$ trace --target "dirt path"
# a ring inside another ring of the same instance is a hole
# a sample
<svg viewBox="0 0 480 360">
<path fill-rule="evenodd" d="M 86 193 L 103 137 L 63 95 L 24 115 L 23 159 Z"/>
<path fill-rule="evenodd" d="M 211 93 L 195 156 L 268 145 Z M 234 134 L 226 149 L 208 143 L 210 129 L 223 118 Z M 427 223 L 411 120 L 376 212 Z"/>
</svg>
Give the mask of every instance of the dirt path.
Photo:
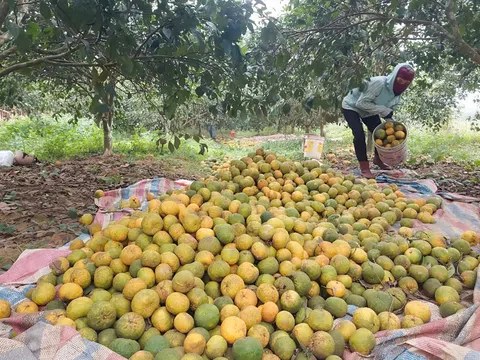
<svg viewBox="0 0 480 360">
<path fill-rule="evenodd" d="M 298 140 L 303 138 L 303 136 L 294 134 L 273 134 L 275 135 L 260 136 L 256 136 L 245 138 L 238 138 L 238 141 L 249 141 L 257 143 L 263 143 L 269 141 L 283 141 Z"/>
</svg>

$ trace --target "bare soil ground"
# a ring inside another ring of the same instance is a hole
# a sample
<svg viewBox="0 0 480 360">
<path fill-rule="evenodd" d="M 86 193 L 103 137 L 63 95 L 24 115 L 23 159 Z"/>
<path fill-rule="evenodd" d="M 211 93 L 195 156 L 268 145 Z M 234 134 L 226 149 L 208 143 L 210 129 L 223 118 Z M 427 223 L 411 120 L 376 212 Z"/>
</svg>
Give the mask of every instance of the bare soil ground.
<svg viewBox="0 0 480 360">
<path fill-rule="evenodd" d="M 259 143 L 263 143 L 269 141 L 277 141 L 294 140 L 301 139 L 304 137 L 299 135 L 293 134 L 274 134 L 276 135 L 260 136 L 255 136 L 247 138 L 239 138 L 240 141 L 245 140 L 254 141 L 252 142 Z"/>
<path fill-rule="evenodd" d="M 87 212 L 94 214 L 96 210 L 93 199 L 94 192 L 98 189 L 107 190 L 124 187 L 146 178 L 165 177 L 172 179 L 194 179 L 200 175 L 187 173 L 184 159 L 177 159 L 174 165 L 154 159 L 130 161 L 120 155 L 109 158 L 99 157 L 67 161 L 58 166 L 46 163 L 29 166 L 17 166 L 10 168 L 0 168 L 0 267 L 11 264 L 25 248 L 58 247 L 71 240 L 80 232 L 77 216 Z"/>
</svg>

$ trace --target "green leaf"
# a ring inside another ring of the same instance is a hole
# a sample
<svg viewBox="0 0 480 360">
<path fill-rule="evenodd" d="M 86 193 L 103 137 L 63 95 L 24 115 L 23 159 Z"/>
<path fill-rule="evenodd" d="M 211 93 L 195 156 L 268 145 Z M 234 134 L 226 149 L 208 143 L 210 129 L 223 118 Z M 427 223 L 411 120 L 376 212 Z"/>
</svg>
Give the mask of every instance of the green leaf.
<svg viewBox="0 0 480 360">
<path fill-rule="evenodd" d="M 423 0 L 414 0 L 410 1 L 409 5 L 409 9 L 412 10 L 417 9 L 422 6 Z"/>
<path fill-rule="evenodd" d="M 317 58 L 313 64 L 313 69 L 314 73 L 316 76 L 320 76 L 324 73 L 325 69 L 326 69 L 325 64 L 322 58 Z"/>
<path fill-rule="evenodd" d="M 448 264 L 447 268 L 449 278 L 450 277 L 452 277 L 455 273 L 456 272 L 455 267 L 451 262 L 450 264 Z"/>
<path fill-rule="evenodd" d="M 270 44 L 275 42 L 277 38 L 277 31 L 273 22 L 269 22 L 267 26 L 261 30 L 261 40 L 266 44 Z"/>
<path fill-rule="evenodd" d="M 263 105 L 260 106 L 263 116 L 267 117 L 268 116 L 268 112 L 266 107 Z"/>
<path fill-rule="evenodd" d="M 23 53 L 25 53 L 29 51 L 31 47 L 32 43 L 31 39 L 30 38 L 26 33 L 22 31 L 18 36 L 15 41 L 16 44 L 19 51 Z"/>
<path fill-rule="evenodd" d="M 291 109 L 291 105 L 288 103 L 287 103 L 283 105 L 282 110 L 283 114 L 287 115 L 288 114 L 290 113 Z"/>
<path fill-rule="evenodd" d="M 0 223 L 0 232 L 6 232 L 4 233 L 12 234 L 15 230 L 15 226 L 13 225 L 7 225 L 3 223 Z"/>
<path fill-rule="evenodd" d="M 116 94 L 115 88 L 109 84 L 104 87 L 105 92 L 113 96 L 117 95 Z"/>
<path fill-rule="evenodd" d="M 45 20 L 49 20 L 52 16 L 52 13 L 47 3 L 43 1 L 41 1 L 40 4 L 40 13 Z"/>
<path fill-rule="evenodd" d="M 206 151 L 207 153 L 208 151 L 208 145 L 204 143 L 200 143 L 200 149 L 199 153 L 200 155 L 204 155 Z"/>
<path fill-rule="evenodd" d="M 178 149 L 181 143 L 180 139 L 176 136 L 174 138 L 174 145 L 175 149 Z"/>
<path fill-rule="evenodd" d="M 302 89 L 298 89 L 296 90 L 295 90 L 294 94 L 295 98 L 300 99 L 302 99 L 304 95 L 304 91 Z"/>
<path fill-rule="evenodd" d="M 118 59 L 118 60 L 121 70 L 128 75 L 132 73 L 134 68 L 134 63 L 129 57 L 123 56 Z"/>
<path fill-rule="evenodd" d="M 217 116 L 218 114 L 218 110 L 216 105 L 213 105 L 209 106 L 209 111 L 213 116 Z"/>
<path fill-rule="evenodd" d="M 327 100 L 325 99 L 320 99 L 319 102 L 320 107 L 325 110 L 329 108 L 329 105 Z"/>
<path fill-rule="evenodd" d="M 198 135 L 194 135 L 193 138 L 193 140 L 197 142 L 198 144 L 200 141 L 200 137 Z"/>
<path fill-rule="evenodd" d="M 108 70 L 103 70 L 100 74 L 99 76 L 98 74 L 98 80 L 99 82 L 103 82 L 108 78 L 109 72 Z"/>
<path fill-rule="evenodd" d="M 78 217 L 77 210 L 74 208 L 69 208 L 68 210 L 68 214 L 69 218 L 73 219 L 77 219 Z"/>
<path fill-rule="evenodd" d="M 203 86 L 199 86 L 195 89 L 195 93 L 196 93 L 198 97 L 202 97 L 205 93 L 205 88 Z"/>
<path fill-rule="evenodd" d="M 168 143 L 168 148 L 171 153 L 173 153 L 175 151 L 175 147 L 173 143 L 171 142 Z"/>
<path fill-rule="evenodd" d="M 6 26 L 7 26 L 8 31 L 14 40 L 22 33 L 22 29 L 16 24 L 12 22 L 8 22 Z"/>
<path fill-rule="evenodd" d="M 108 105 L 103 103 L 100 103 L 95 109 L 96 112 L 99 113 L 106 113 L 110 112 L 110 109 Z"/>
<path fill-rule="evenodd" d="M 193 29 L 192 32 L 193 36 L 194 35 L 198 42 L 198 50 L 201 54 L 202 53 L 205 51 L 205 41 L 202 33 L 195 29 Z"/>
<path fill-rule="evenodd" d="M 431 264 L 427 261 L 429 260 L 424 257 L 422 260 L 422 266 L 427 267 L 428 270 L 431 266 Z"/>
<path fill-rule="evenodd" d="M 4 195 L 3 200 L 3 201 L 8 202 L 14 201 L 17 195 L 17 193 L 16 191 L 12 191 L 9 193 Z"/>
<path fill-rule="evenodd" d="M 156 141 L 157 149 L 159 145 L 163 145 L 162 146 L 166 144 L 167 142 L 164 138 L 160 138 Z"/>
<path fill-rule="evenodd" d="M 232 58 L 234 63 L 235 64 L 239 65 L 242 61 L 242 56 L 240 48 L 237 44 L 234 44 L 231 49 Z"/>
<path fill-rule="evenodd" d="M 237 109 L 235 108 L 231 108 L 228 112 L 229 116 L 233 118 L 236 118 L 237 116 Z"/>
<path fill-rule="evenodd" d="M 176 110 L 177 106 L 176 102 L 172 99 L 170 99 L 164 106 L 164 108 L 165 116 L 170 119 L 171 119 L 174 117 Z"/>
<path fill-rule="evenodd" d="M 41 29 L 39 24 L 34 22 L 30 22 L 27 26 L 26 33 L 30 36 L 34 42 L 38 36 L 41 32 Z"/>
<path fill-rule="evenodd" d="M 170 41 L 172 36 L 172 32 L 170 28 L 164 27 L 163 29 L 162 27 L 162 32 L 165 37 L 168 41 Z"/>
</svg>

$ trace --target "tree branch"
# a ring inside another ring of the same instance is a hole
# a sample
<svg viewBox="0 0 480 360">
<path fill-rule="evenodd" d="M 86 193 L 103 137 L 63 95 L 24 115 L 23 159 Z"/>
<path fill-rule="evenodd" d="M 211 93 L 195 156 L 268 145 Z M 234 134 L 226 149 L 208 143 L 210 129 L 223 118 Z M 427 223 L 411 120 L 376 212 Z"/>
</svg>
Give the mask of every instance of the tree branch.
<svg viewBox="0 0 480 360">
<path fill-rule="evenodd" d="M 79 83 L 76 83 L 75 86 L 77 86 L 84 91 L 86 95 L 90 97 L 90 99 L 93 99 L 94 97 L 91 91 L 89 91 L 86 87 Z"/>
<path fill-rule="evenodd" d="M 466 42 L 462 37 L 454 12 L 454 0 L 448 0 L 447 6 L 445 7 L 447 19 L 452 31 L 452 33 L 440 24 L 435 21 L 392 17 L 387 14 L 367 11 L 357 12 L 345 15 L 343 19 L 355 17 L 360 19 L 352 24 L 338 25 L 338 19 L 336 19 L 326 25 L 321 27 L 297 31 L 289 31 L 284 33 L 287 34 L 299 35 L 317 33 L 328 31 L 336 31 L 341 33 L 350 28 L 366 23 L 379 21 L 383 22 L 390 21 L 400 24 L 409 25 L 421 25 L 433 28 L 441 35 L 449 39 L 453 46 L 457 48 L 461 54 L 469 58 L 476 64 L 480 64 L 480 52 Z M 423 40 L 431 40 L 437 37 L 423 38 Z M 414 38 L 413 40 L 422 40 L 421 38 Z M 364 16 L 369 16 L 365 19 L 360 18 Z"/>
<path fill-rule="evenodd" d="M 445 28 L 438 24 L 432 21 L 426 20 L 408 19 L 391 17 L 386 14 L 371 12 L 359 12 L 346 15 L 345 18 L 351 17 L 370 16 L 369 18 L 361 20 L 355 23 L 338 26 L 331 26 L 337 22 L 337 20 L 333 21 L 333 22 L 321 27 L 298 31 L 292 31 L 291 33 L 297 34 L 317 32 L 332 30 L 339 30 L 343 31 L 358 25 L 365 23 L 377 21 L 392 21 L 398 23 L 417 25 L 433 26 L 439 31 L 448 36 L 451 36 Z"/>
<path fill-rule="evenodd" d="M 36 59 L 12 65 L 1 71 L 0 72 L 0 78 L 18 70 L 33 67 L 46 62 L 50 60 L 58 59 L 68 55 L 75 51 L 79 47 L 75 47 L 65 52 L 55 55 L 46 56 L 41 58 Z"/>
<path fill-rule="evenodd" d="M 454 45 L 456 46 L 463 55 L 467 56 L 475 63 L 480 65 L 480 53 L 478 52 L 465 41 L 462 36 L 454 13 L 454 4 L 453 0 L 449 0 L 446 9 L 446 15 L 453 32 L 453 36 L 455 39 Z"/>
<path fill-rule="evenodd" d="M 89 63 L 73 62 L 61 61 L 47 60 L 46 63 L 49 64 L 57 66 L 68 67 L 110 67 L 115 65 L 117 64 L 113 62 L 105 64 L 99 63 Z"/>
<path fill-rule="evenodd" d="M 34 49 L 34 51 L 40 54 L 45 55 L 53 55 L 58 54 L 68 49 L 67 45 L 64 44 L 64 45 L 54 50 L 48 50 L 38 49 Z"/>
<path fill-rule="evenodd" d="M 4 34 L 0 33 L 0 46 L 1 46 L 6 43 L 9 39 L 9 38 L 8 34 Z"/>
<path fill-rule="evenodd" d="M 9 7 L 8 0 L 0 0 L 0 28 L 4 27 L 3 26 L 3 24 L 9 12 Z"/>
<path fill-rule="evenodd" d="M 152 36 L 162 29 L 165 25 L 164 26 L 163 24 L 159 26 L 147 36 L 145 40 L 138 46 L 134 54 L 135 58 L 136 57 L 140 54 L 140 52 L 143 47 L 148 41 Z"/>
<path fill-rule="evenodd" d="M 176 56 L 160 55 L 148 55 L 133 57 L 130 59 L 141 61 L 159 59 L 157 58 L 165 59 L 176 60 L 184 62 L 194 62 L 199 63 L 207 67 L 214 69 L 222 69 L 218 67 L 196 58 L 191 58 L 184 56 Z M 117 62 L 101 63 L 87 63 L 77 62 L 59 61 L 55 61 L 55 59 L 46 59 L 45 63 L 57 66 L 70 67 L 96 67 L 94 66 L 103 67 L 112 67 L 117 65 Z"/>
<path fill-rule="evenodd" d="M 9 55 L 13 53 L 17 50 L 15 46 L 13 46 L 4 51 L 0 53 L 0 61 L 7 58 Z"/>
</svg>

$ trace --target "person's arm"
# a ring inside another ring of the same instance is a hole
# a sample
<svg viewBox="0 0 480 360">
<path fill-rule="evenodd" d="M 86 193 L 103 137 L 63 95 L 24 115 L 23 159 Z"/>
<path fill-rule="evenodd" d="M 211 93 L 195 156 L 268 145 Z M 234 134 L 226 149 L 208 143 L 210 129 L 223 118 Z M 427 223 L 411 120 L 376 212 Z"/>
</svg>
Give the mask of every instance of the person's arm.
<svg viewBox="0 0 480 360">
<path fill-rule="evenodd" d="M 356 107 L 365 112 L 372 115 L 379 115 L 384 118 L 389 115 L 393 110 L 383 105 L 379 105 L 375 104 L 375 100 L 382 90 L 385 85 L 383 81 L 376 80 L 369 83 L 366 89 L 363 91 L 356 104 Z"/>
<path fill-rule="evenodd" d="M 392 112 L 395 111 L 400 104 L 401 97 L 400 96 L 396 96 L 387 106 L 392 109 Z"/>
</svg>

